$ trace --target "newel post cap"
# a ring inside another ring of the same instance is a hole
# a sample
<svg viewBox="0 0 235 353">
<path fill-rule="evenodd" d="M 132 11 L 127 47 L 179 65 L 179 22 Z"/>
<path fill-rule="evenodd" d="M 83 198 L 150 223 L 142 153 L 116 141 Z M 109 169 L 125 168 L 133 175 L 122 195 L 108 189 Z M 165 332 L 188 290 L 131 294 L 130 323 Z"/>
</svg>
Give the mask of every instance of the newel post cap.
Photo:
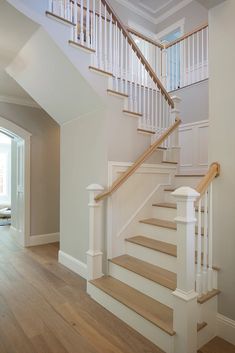
<svg viewBox="0 0 235 353">
<path fill-rule="evenodd" d="M 179 103 L 183 100 L 181 98 L 175 95 L 170 98 L 175 102 L 173 103 Z"/>
<path fill-rule="evenodd" d="M 190 199 L 195 199 L 199 197 L 200 195 L 196 190 L 190 187 L 179 187 L 179 188 L 175 190 L 172 194 L 173 196 L 177 198 Z"/>
<path fill-rule="evenodd" d="M 86 190 L 91 191 L 103 191 L 104 189 L 105 188 L 98 184 L 90 184 L 86 189 Z"/>
</svg>

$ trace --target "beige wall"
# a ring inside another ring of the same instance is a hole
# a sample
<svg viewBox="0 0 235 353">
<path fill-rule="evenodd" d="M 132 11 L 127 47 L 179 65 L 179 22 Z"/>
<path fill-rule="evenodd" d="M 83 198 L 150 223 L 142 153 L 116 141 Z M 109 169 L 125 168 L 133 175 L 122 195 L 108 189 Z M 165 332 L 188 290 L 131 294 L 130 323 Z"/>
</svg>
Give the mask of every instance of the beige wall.
<svg viewBox="0 0 235 353">
<path fill-rule="evenodd" d="M 32 134 L 31 141 L 31 201 L 31 224 L 30 235 L 39 235 L 59 232 L 59 194 L 60 172 L 59 168 L 60 162 L 60 155 L 59 151 L 60 141 L 60 130 L 58 124 L 46 114 L 43 110 L 35 108 L 0 102 L 0 115 L 1 117 L 13 122 L 28 131 Z"/>
<path fill-rule="evenodd" d="M 210 162 L 217 161 L 221 164 L 221 175 L 216 181 L 214 187 L 214 238 L 215 264 L 222 268 L 219 277 L 219 287 L 222 292 L 219 297 L 219 312 L 224 315 L 235 320 L 235 205 L 235 161 L 234 157 L 235 147 L 235 138 L 234 134 L 235 128 L 234 106 L 235 98 L 234 84 L 235 80 L 235 48 L 234 44 L 235 32 L 235 22 L 234 18 L 235 10 L 235 0 L 228 0 L 220 5 L 212 9 L 209 14 L 210 42 L 210 74 L 209 97 L 210 130 L 209 145 L 209 158 Z"/>
</svg>

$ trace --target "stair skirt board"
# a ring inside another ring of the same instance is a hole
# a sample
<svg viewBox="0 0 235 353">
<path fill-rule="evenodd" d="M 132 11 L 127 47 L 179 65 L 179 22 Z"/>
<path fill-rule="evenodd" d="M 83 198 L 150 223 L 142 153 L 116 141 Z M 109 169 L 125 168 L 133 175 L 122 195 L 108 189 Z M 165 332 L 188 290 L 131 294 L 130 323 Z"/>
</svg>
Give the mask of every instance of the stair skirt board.
<svg viewBox="0 0 235 353">
<path fill-rule="evenodd" d="M 126 306 L 110 296 L 92 284 L 88 282 L 87 287 L 88 294 L 97 302 L 138 332 L 153 343 L 158 347 L 163 350 L 167 353 L 174 353 L 174 336 L 171 336 L 158 327 L 130 309 Z"/>
<path fill-rule="evenodd" d="M 157 266 L 159 266 L 169 271 L 170 271 L 174 272 L 176 267 L 176 257 L 156 250 L 150 249 L 146 247 L 126 241 L 125 243 L 126 253 L 127 254 L 131 256 L 135 257 L 143 261 L 145 261 Z"/>
<path fill-rule="evenodd" d="M 167 306 L 172 308 L 173 301 L 172 298 L 172 290 L 165 287 L 155 282 L 141 276 L 133 272 L 115 264 L 109 261 L 109 275 L 118 280 L 126 284 L 148 296 L 158 301 Z"/>
</svg>

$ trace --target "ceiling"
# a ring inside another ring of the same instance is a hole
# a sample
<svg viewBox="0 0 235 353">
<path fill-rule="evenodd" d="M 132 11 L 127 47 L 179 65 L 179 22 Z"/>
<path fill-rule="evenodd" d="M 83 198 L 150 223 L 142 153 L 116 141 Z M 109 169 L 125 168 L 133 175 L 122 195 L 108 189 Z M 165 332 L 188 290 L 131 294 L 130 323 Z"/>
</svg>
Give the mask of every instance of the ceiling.
<svg viewBox="0 0 235 353">
<path fill-rule="evenodd" d="M 136 0 L 128 0 L 128 1 L 140 9 L 151 15 L 157 16 L 159 12 L 160 12 L 164 11 L 170 7 L 173 7 L 183 1 L 181 0 Z"/>
<path fill-rule="evenodd" d="M 7 97 L 19 99 L 25 99 L 29 100 L 30 98 L 26 92 L 6 73 L 5 69 L 10 63 L 14 58 L 18 52 L 24 45 L 36 30 L 38 26 L 14 8 L 8 4 L 5 0 L 0 0 L 0 97 Z"/>
</svg>

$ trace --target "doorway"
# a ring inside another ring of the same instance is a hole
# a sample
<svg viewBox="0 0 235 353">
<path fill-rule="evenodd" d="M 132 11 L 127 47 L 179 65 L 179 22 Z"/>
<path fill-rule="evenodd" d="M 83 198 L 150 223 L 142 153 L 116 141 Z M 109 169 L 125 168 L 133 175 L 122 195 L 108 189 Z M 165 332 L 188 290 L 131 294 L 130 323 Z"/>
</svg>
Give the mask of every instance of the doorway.
<svg viewBox="0 0 235 353">
<path fill-rule="evenodd" d="M 10 235 L 12 235 L 19 244 L 24 247 L 29 245 L 30 235 L 30 138 L 31 134 L 17 125 L 4 118 L 0 117 L 0 232 L 1 230 L 1 223 L 5 228 L 8 227 Z"/>
</svg>

